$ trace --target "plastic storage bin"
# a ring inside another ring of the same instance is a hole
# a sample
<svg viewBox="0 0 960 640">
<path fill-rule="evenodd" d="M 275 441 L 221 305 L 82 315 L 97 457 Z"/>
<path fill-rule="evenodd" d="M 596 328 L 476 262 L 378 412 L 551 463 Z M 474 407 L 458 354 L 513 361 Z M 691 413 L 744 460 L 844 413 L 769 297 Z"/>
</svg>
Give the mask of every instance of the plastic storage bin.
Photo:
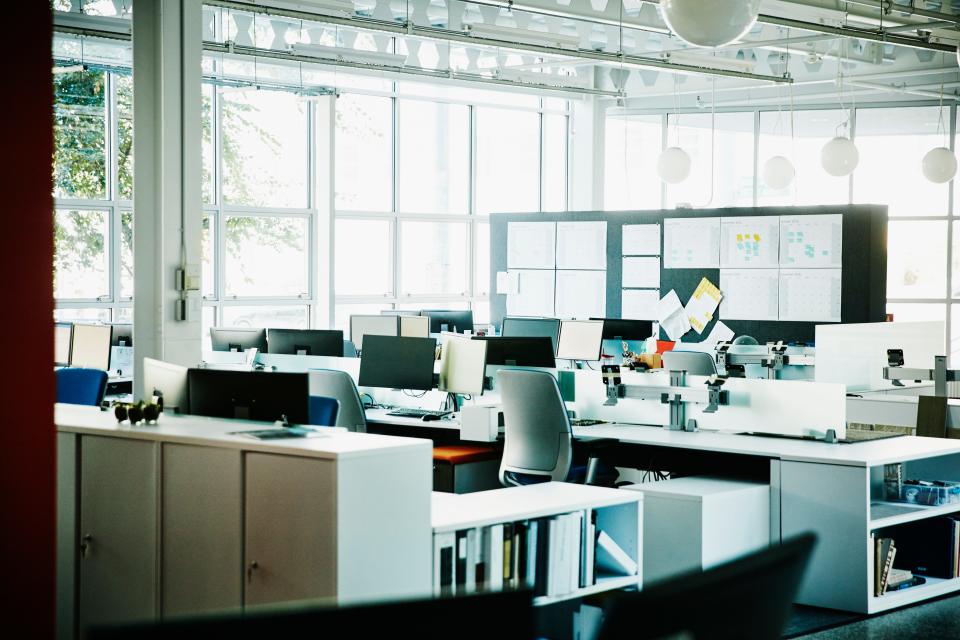
<svg viewBox="0 0 960 640">
<path fill-rule="evenodd" d="M 938 485 L 903 483 L 899 483 L 888 479 L 885 483 L 885 493 L 887 501 L 892 501 L 934 506 L 956 503 L 960 504 L 960 483 L 952 482 L 943 482 Z"/>
</svg>

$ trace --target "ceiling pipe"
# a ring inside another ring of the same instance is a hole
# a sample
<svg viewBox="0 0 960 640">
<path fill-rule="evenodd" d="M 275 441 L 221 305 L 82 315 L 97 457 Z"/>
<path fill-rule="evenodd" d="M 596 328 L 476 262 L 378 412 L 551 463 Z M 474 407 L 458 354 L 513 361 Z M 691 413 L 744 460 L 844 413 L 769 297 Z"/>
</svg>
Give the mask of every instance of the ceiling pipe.
<svg viewBox="0 0 960 640">
<path fill-rule="evenodd" d="M 234 0 L 210 0 L 205 4 L 234 10 L 345 26 L 403 36 L 410 36 L 458 43 L 470 46 L 491 47 L 568 58 L 578 58 L 618 67 L 664 70 L 672 73 L 720 76 L 774 83 L 791 83 L 792 79 L 788 77 L 756 74 L 715 68 L 693 64 L 671 63 L 657 58 L 612 52 L 579 49 L 571 50 L 545 45 L 522 43 L 483 37 L 476 37 L 464 32 L 441 28 L 418 26 L 411 22 L 401 23 L 359 16 L 341 17 L 322 15 L 300 10 L 280 9 L 258 5 L 252 5 Z"/>
</svg>

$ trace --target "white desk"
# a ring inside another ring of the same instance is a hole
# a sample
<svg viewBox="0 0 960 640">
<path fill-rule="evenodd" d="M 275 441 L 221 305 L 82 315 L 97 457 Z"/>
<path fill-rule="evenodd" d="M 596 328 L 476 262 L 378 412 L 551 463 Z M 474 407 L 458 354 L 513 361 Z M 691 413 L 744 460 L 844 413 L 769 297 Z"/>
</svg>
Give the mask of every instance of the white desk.
<svg viewBox="0 0 960 640">
<path fill-rule="evenodd" d="M 423 596 L 431 592 L 431 537 L 430 510 L 432 447 L 428 440 L 356 433 L 332 429 L 315 438 L 262 441 L 230 432 L 270 427 L 263 423 L 164 414 L 156 426 L 118 424 L 112 414 L 90 407 L 58 405 L 58 636 L 72 637 L 77 626 L 237 609 L 291 600 L 329 600 L 340 602 Z"/>
<path fill-rule="evenodd" d="M 389 426 L 419 428 L 438 429 L 446 431 L 454 431 L 459 432 L 460 426 L 459 420 L 456 414 L 451 414 L 438 420 L 423 420 L 419 418 L 413 418 L 387 415 L 392 409 L 366 409 L 365 413 L 368 423 Z"/>
</svg>

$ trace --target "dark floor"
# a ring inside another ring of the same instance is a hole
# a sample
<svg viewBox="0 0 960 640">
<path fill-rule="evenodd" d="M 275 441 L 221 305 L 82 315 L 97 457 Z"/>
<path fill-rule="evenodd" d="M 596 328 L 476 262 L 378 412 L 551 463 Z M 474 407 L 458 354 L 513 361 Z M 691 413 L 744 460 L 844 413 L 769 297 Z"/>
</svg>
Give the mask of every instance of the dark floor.
<svg viewBox="0 0 960 640">
<path fill-rule="evenodd" d="M 842 614 L 834 612 L 837 617 L 832 624 L 841 624 L 825 630 L 798 636 L 808 640 L 899 640 L 922 639 L 927 640 L 960 639 L 960 596 L 952 596 L 849 622 L 841 619 Z M 819 622 L 831 624 L 831 614 L 825 611 Z M 815 612 L 806 611 L 798 613 L 798 621 L 807 616 L 813 616 Z"/>
</svg>

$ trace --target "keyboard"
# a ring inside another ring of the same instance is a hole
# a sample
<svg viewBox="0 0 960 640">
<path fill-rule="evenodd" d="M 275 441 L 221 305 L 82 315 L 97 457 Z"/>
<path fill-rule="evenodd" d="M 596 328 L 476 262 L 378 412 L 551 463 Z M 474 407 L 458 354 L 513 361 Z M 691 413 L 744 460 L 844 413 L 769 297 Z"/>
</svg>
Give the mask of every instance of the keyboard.
<svg viewBox="0 0 960 640">
<path fill-rule="evenodd" d="M 450 411 L 420 409 L 412 409 L 401 408 L 389 411 L 386 415 L 395 417 L 418 418 L 422 418 L 425 416 L 432 416 L 441 417 L 453 413 Z"/>
<path fill-rule="evenodd" d="M 582 427 L 599 425 L 602 424 L 606 424 L 606 421 L 594 419 L 571 419 L 570 421 L 572 426 Z"/>
<path fill-rule="evenodd" d="M 845 436 L 840 442 L 860 442 L 885 439 L 902 436 L 906 434 L 894 432 L 856 429 L 847 429 Z"/>
</svg>

